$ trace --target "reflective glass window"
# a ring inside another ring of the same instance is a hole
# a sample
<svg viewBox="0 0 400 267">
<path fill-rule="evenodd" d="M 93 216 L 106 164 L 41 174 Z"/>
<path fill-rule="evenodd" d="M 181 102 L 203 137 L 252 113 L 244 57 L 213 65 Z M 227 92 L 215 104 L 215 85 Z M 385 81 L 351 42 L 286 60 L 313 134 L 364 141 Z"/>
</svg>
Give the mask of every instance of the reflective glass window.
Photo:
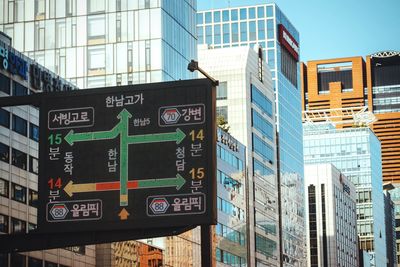
<svg viewBox="0 0 400 267">
<path fill-rule="evenodd" d="M 274 25 L 273 20 L 269 19 L 267 21 L 267 38 L 269 39 L 273 39 L 274 37 Z"/>
<path fill-rule="evenodd" d="M 238 42 L 239 42 L 239 34 L 238 23 L 232 23 L 231 28 L 232 26 L 232 41 L 233 43 Z"/>
<path fill-rule="evenodd" d="M 4 162 L 9 163 L 9 146 L 6 145 L 2 143 L 0 143 L 0 160 Z"/>
<path fill-rule="evenodd" d="M 88 39 L 104 39 L 105 37 L 106 28 L 105 25 L 105 15 L 98 15 L 94 16 L 88 16 Z"/>
<path fill-rule="evenodd" d="M 12 165 L 13 165 L 19 168 L 26 170 L 27 168 L 27 154 L 16 149 L 12 148 Z"/>
<path fill-rule="evenodd" d="M 30 189 L 29 192 L 29 205 L 33 207 L 36 207 L 37 209 L 38 201 L 38 192 L 34 190 Z"/>
<path fill-rule="evenodd" d="M 265 160 L 267 160 L 272 164 L 274 161 L 274 152 L 271 146 L 269 145 L 257 136 L 254 134 L 252 134 L 253 138 L 253 151 L 254 151 Z"/>
<path fill-rule="evenodd" d="M 258 20 L 258 39 L 261 40 L 265 39 L 265 21 L 263 20 Z"/>
<path fill-rule="evenodd" d="M 7 110 L 0 108 L 0 125 L 5 127 L 8 128 L 10 127 L 10 114 Z"/>
<path fill-rule="evenodd" d="M 248 40 L 247 37 L 247 22 L 241 22 L 240 25 L 240 40 L 243 42 Z"/>
<path fill-rule="evenodd" d="M 224 82 L 220 82 L 218 87 L 217 88 L 217 94 L 216 99 L 219 100 L 227 99 L 227 83 L 226 81 Z"/>
<path fill-rule="evenodd" d="M 247 9 L 245 8 L 241 8 L 240 11 L 240 19 L 243 20 L 247 19 Z"/>
<path fill-rule="evenodd" d="M 28 94 L 28 89 L 24 86 L 16 82 L 14 82 L 13 85 L 14 85 L 13 90 L 13 95 L 16 96 L 23 96 Z"/>
<path fill-rule="evenodd" d="M 204 42 L 203 26 L 197 26 L 197 30 L 198 44 L 203 44 Z"/>
<path fill-rule="evenodd" d="M 254 21 L 250 21 L 249 24 L 249 40 L 251 41 L 255 41 L 256 39 L 256 22 Z"/>
<path fill-rule="evenodd" d="M 214 26 L 214 44 L 221 44 L 221 25 L 219 24 L 215 25 Z"/>
<path fill-rule="evenodd" d="M 197 13 L 197 24 L 203 24 L 203 13 Z"/>
<path fill-rule="evenodd" d="M 105 10 L 105 0 L 88 0 L 87 4 L 88 12 L 89 13 L 95 13 L 104 12 Z"/>
<path fill-rule="evenodd" d="M 87 48 L 88 52 L 88 69 L 93 71 L 106 69 L 105 68 L 106 64 L 105 63 L 105 47 L 103 46 L 90 46 Z"/>
<path fill-rule="evenodd" d="M 15 234 L 16 233 L 26 233 L 26 222 L 15 218 L 11 218 L 11 233 Z M 26 266 L 24 265 L 11 265 L 14 266 Z"/>
<path fill-rule="evenodd" d="M 249 8 L 249 19 L 255 19 L 256 15 L 255 17 L 255 8 L 253 7 L 254 8 Z"/>
<path fill-rule="evenodd" d="M 208 44 L 212 44 L 212 26 L 207 26 L 205 27 L 206 35 L 206 43 Z"/>
<path fill-rule="evenodd" d="M 273 7 L 271 6 L 267 6 L 266 8 L 266 12 L 268 17 L 273 17 Z"/>
<path fill-rule="evenodd" d="M 262 6 L 258 7 L 257 8 L 257 17 L 260 18 L 264 18 L 264 7 Z"/>
<path fill-rule="evenodd" d="M 216 107 L 216 109 L 217 117 L 222 117 L 226 120 L 224 121 L 228 121 L 228 110 L 227 106 L 220 106 Z"/>
<path fill-rule="evenodd" d="M 34 157 L 29 155 L 29 170 L 31 173 L 38 174 L 38 159 Z"/>
<path fill-rule="evenodd" d="M 8 181 L 1 178 L 0 179 L 0 196 L 7 197 L 9 197 L 9 183 Z"/>
<path fill-rule="evenodd" d="M 33 140 L 38 142 L 39 140 L 39 127 L 36 125 L 32 123 L 30 123 L 30 127 L 29 138 Z"/>
<path fill-rule="evenodd" d="M 12 130 L 22 135 L 27 136 L 27 121 L 14 114 L 12 116 L 12 120 L 13 124 L 12 126 Z"/>
<path fill-rule="evenodd" d="M 10 79 L 6 76 L 0 73 L 0 91 L 1 91 L 7 94 L 10 94 Z"/>
<path fill-rule="evenodd" d="M 8 216 L 1 214 L 0 215 L 0 232 L 4 233 L 8 233 L 9 231 L 9 221 Z M 7 266 L 6 264 L 5 266 Z"/>
<path fill-rule="evenodd" d="M 223 22 L 224 21 L 225 22 L 229 21 L 229 10 L 226 10 L 222 11 Z"/>
<path fill-rule="evenodd" d="M 256 128 L 258 130 L 264 135 L 266 136 L 271 140 L 273 140 L 274 133 L 272 124 L 269 122 L 264 118 L 256 111 L 253 108 L 252 110 L 252 126 Z"/>
<path fill-rule="evenodd" d="M 230 31 L 229 26 L 231 25 L 227 24 L 223 24 L 223 43 L 230 43 Z"/>
<path fill-rule="evenodd" d="M 231 12 L 231 21 L 237 21 L 238 19 L 238 10 L 236 9 L 232 9 Z"/>
<path fill-rule="evenodd" d="M 45 0 L 35 0 L 35 15 L 38 16 L 44 16 L 45 12 Z"/>
<path fill-rule="evenodd" d="M 254 103 L 256 105 L 264 112 L 269 116 L 272 118 L 272 102 L 264 95 L 253 85 L 251 85 L 251 93 L 252 103 Z"/>
<path fill-rule="evenodd" d="M 212 21 L 212 13 L 210 12 L 206 12 L 205 15 L 205 23 L 211 23 Z"/>
<path fill-rule="evenodd" d="M 26 203 L 26 199 L 27 191 L 26 187 L 18 185 L 19 184 L 12 183 L 11 186 L 11 198 L 16 201 L 23 203 Z"/>
<path fill-rule="evenodd" d="M 215 11 L 214 14 L 214 22 L 221 22 L 221 11 Z"/>
</svg>

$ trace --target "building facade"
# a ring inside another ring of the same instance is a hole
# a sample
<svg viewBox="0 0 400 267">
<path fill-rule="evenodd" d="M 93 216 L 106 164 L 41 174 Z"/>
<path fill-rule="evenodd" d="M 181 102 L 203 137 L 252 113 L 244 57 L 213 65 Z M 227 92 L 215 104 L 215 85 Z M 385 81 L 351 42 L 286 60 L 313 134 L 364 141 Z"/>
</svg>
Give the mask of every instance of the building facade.
<svg viewBox="0 0 400 267">
<path fill-rule="evenodd" d="M 393 266 L 397 266 L 396 238 L 395 219 L 395 208 L 394 203 L 392 200 L 390 189 L 385 189 L 385 185 L 384 187 L 384 191 L 385 211 L 385 217 L 386 233 L 387 255 L 387 267 Z"/>
<path fill-rule="evenodd" d="M 308 220 L 307 231 L 307 266 L 311 267 L 326 266 L 358 266 L 358 259 L 356 197 L 356 189 L 353 183 L 343 175 L 331 164 L 317 164 L 315 165 L 305 165 L 306 204 Z"/>
<path fill-rule="evenodd" d="M 165 81 L 191 78 L 195 75 L 186 70 L 187 63 L 196 57 L 195 18 L 196 14 L 196 0 L 134 0 L 130 1 L 118 0 L 114 1 L 98 0 L 44 0 L 10 1 L 0 0 L 0 30 L 12 37 L 16 48 L 45 67 L 81 88 L 89 88 Z"/>
<path fill-rule="evenodd" d="M 390 191 L 391 197 L 392 202 L 393 200 L 394 205 L 394 209 L 395 223 L 394 228 L 395 226 L 395 234 L 396 238 L 395 242 L 396 257 L 397 265 L 395 266 L 400 266 L 400 239 L 398 238 L 400 235 L 400 184 L 394 184 L 395 188 L 394 189 Z"/>
<path fill-rule="evenodd" d="M 356 57 L 329 59 L 310 61 L 301 65 L 302 79 L 303 105 L 303 110 L 329 109 L 368 106 L 369 111 L 373 112 L 377 120 L 370 126 L 381 142 L 382 151 L 383 181 L 398 183 L 400 179 L 400 127 L 398 123 L 400 120 L 400 52 L 388 51 L 384 51 L 367 56 L 365 60 L 361 56 Z"/>
<path fill-rule="evenodd" d="M 278 149 L 278 174 L 280 196 L 281 224 L 279 228 L 281 240 L 279 256 L 284 266 L 302 266 L 305 261 L 305 247 L 304 230 L 305 224 L 304 201 L 303 164 L 302 139 L 300 77 L 298 64 L 299 56 L 299 33 L 276 4 L 265 4 L 264 5 L 237 7 L 200 11 L 197 15 L 197 28 L 198 44 L 206 44 L 212 49 L 241 46 L 253 46 L 257 44 L 261 46 L 263 51 L 263 57 L 271 71 L 275 96 Z"/>
<path fill-rule="evenodd" d="M 38 186 L 39 110 L 31 106 L 0 107 L 0 233 L 10 234 L 26 233 L 37 228 Z M 31 95 L 39 91 L 60 91 L 76 89 L 75 87 L 14 49 L 0 40 L 0 97 Z M 23 253 L 0 254 L 0 266 L 58 266 L 95 266 L 95 246 L 82 246 L 65 249 L 56 249 L 44 251 L 38 251 Z M 44 79 L 40 77 L 47 77 L 50 79 Z"/>
<path fill-rule="evenodd" d="M 242 143 L 246 146 L 246 161 L 248 180 L 248 237 L 249 257 L 248 266 L 258 266 L 279 265 L 280 261 L 279 254 L 279 231 L 278 194 L 276 146 L 274 96 L 271 75 L 267 67 L 263 67 L 263 62 L 259 50 L 248 47 L 237 47 L 218 49 L 210 49 L 204 47 L 199 50 L 199 65 L 213 77 L 219 80 L 220 84 L 217 90 L 217 115 L 222 116 L 229 126 L 229 132 Z"/>
<path fill-rule="evenodd" d="M 385 206 L 383 196 L 382 177 L 381 149 L 379 140 L 368 127 L 364 127 L 344 129 L 336 129 L 334 125 L 323 123 L 312 123 L 304 126 L 304 160 L 306 164 L 331 163 L 351 181 L 356 186 L 357 198 L 357 232 L 359 236 L 359 248 L 368 251 L 370 258 L 371 266 L 386 266 L 387 261 L 385 217 Z"/>
</svg>

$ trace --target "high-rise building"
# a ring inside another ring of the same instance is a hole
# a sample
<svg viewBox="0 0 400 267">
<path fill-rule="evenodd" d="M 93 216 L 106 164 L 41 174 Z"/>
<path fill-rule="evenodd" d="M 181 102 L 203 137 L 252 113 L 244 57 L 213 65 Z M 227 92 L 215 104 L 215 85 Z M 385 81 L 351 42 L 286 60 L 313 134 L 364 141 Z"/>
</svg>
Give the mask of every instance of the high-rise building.
<svg viewBox="0 0 400 267">
<path fill-rule="evenodd" d="M 0 107 L 0 233 L 11 234 L 26 233 L 37 228 L 38 188 L 38 170 L 39 112 L 36 107 L 28 106 Z M 6 44 L 0 39 L 0 97 L 31 95 L 38 91 L 57 91 L 70 90 L 75 87 Z M 71 266 L 95 266 L 95 246 L 82 246 L 65 249 L 57 249 L 22 253 L 0 254 L 0 266 L 58 266 L 62 267 Z M 41 79 L 45 76 L 49 79 Z"/>
<path fill-rule="evenodd" d="M 247 266 L 248 254 L 248 227 L 247 229 L 248 211 L 247 187 L 248 185 L 246 171 L 246 147 L 231 135 L 219 128 L 217 132 L 217 200 L 218 224 L 213 228 L 213 252 L 212 259 L 216 261 L 214 266 Z M 153 244 L 165 249 L 164 262 L 164 266 L 185 267 L 194 267 L 201 266 L 201 250 L 200 229 L 198 227 L 192 230 L 178 236 L 172 236 L 165 238 L 156 238 L 152 240 Z"/>
<path fill-rule="evenodd" d="M 359 248 L 369 252 L 371 265 L 377 267 L 386 266 L 387 261 L 385 217 L 385 208 L 382 185 L 382 172 L 381 149 L 380 142 L 373 132 L 367 127 L 363 127 L 343 129 L 338 129 L 330 123 L 312 123 L 304 125 L 304 160 L 306 164 L 331 163 L 351 181 L 356 186 L 357 198 L 357 231 L 359 238 Z"/>
<path fill-rule="evenodd" d="M 354 57 L 318 60 L 310 61 L 301 65 L 302 78 L 303 106 L 303 110 L 309 110 L 332 109 L 354 107 L 368 106 L 369 111 L 374 113 L 377 121 L 372 124 L 371 128 L 381 141 L 382 151 L 383 181 L 398 183 L 400 179 L 400 92 L 400 52 L 384 51 L 367 56 L 365 61 L 361 56 Z"/>
<path fill-rule="evenodd" d="M 197 13 L 197 28 L 198 44 L 206 44 L 210 49 L 214 49 L 239 46 L 253 46 L 257 44 L 262 47 L 263 59 L 267 62 L 272 74 L 273 87 L 275 91 L 275 95 L 278 153 L 278 179 L 280 187 L 270 187 L 280 192 L 281 227 L 277 230 L 281 233 L 280 252 L 278 256 L 281 260 L 284 266 L 302 266 L 305 262 L 305 250 L 304 227 L 305 227 L 303 165 L 301 109 L 300 78 L 298 63 L 299 57 L 299 33 L 289 20 L 276 4 L 262 4 L 264 5 L 236 7 L 201 11 Z"/>
<path fill-rule="evenodd" d="M 276 175 L 277 167 L 275 125 L 275 118 L 274 95 L 270 71 L 265 67 L 260 49 L 254 51 L 249 47 L 235 47 L 219 49 L 209 49 L 205 46 L 199 49 L 199 65 L 214 78 L 219 80 L 220 84 L 217 90 L 217 115 L 224 119 L 229 127 L 229 133 L 246 146 L 246 162 L 248 178 L 247 194 L 248 204 L 248 221 L 247 238 L 249 253 L 248 266 L 280 266 L 279 250 L 278 184 Z"/>
<path fill-rule="evenodd" d="M 307 266 L 311 267 L 326 266 L 347 266 L 358 267 L 358 247 L 356 201 L 356 189 L 353 183 L 337 169 L 331 164 L 326 164 L 305 165 L 306 206 L 308 219 L 307 230 Z"/>
<path fill-rule="evenodd" d="M 383 187 L 384 191 L 385 213 L 386 236 L 387 252 L 387 267 L 397 266 L 397 249 L 396 244 L 395 213 L 394 202 L 392 201 L 390 189 L 394 187 L 391 183 Z"/>
<path fill-rule="evenodd" d="M 400 236 L 400 186 L 399 184 L 395 184 L 395 188 L 394 189 L 390 191 L 392 202 L 393 200 L 394 205 L 394 209 L 395 223 L 394 228 L 395 226 L 395 233 L 396 231 L 395 237 Z M 400 239 L 396 239 L 395 241 L 396 245 L 396 255 L 397 265 L 395 266 L 400 266 L 400 250 L 397 248 L 400 248 Z"/>
<path fill-rule="evenodd" d="M 88 88 L 165 81 L 191 78 L 195 75 L 185 69 L 190 60 L 196 58 L 196 43 L 195 32 L 196 0 L 138 0 L 126 1 L 86 0 L 82 1 L 72 0 L 40 0 L 12 1 L 0 0 L 0 30 L 13 38 L 15 47 L 25 54 L 50 70 L 72 82 L 80 88 Z"/>
</svg>

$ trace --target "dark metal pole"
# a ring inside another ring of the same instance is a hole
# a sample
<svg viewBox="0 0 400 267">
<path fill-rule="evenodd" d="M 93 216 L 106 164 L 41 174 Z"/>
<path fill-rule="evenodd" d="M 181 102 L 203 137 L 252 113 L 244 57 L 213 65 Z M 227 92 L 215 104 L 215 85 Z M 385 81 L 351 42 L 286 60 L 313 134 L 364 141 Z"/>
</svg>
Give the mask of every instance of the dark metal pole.
<svg viewBox="0 0 400 267">
<path fill-rule="evenodd" d="M 209 225 L 202 225 L 201 228 L 201 267 L 212 267 L 212 252 L 211 226 Z"/>
</svg>

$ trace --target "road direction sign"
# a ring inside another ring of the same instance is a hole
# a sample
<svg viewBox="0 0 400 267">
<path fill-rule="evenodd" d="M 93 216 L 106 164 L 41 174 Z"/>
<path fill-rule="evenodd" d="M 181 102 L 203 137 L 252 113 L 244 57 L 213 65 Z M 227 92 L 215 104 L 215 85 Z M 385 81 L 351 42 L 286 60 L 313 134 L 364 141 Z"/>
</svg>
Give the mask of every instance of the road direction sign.
<svg viewBox="0 0 400 267">
<path fill-rule="evenodd" d="M 175 82 L 85 90 L 46 95 L 40 110 L 40 150 L 38 232 L 109 231 L 115 229 L 152 229 L 216 223 L 215 144 L 215 91 L 208 80 L 192 80 Z"/>
</svg>

